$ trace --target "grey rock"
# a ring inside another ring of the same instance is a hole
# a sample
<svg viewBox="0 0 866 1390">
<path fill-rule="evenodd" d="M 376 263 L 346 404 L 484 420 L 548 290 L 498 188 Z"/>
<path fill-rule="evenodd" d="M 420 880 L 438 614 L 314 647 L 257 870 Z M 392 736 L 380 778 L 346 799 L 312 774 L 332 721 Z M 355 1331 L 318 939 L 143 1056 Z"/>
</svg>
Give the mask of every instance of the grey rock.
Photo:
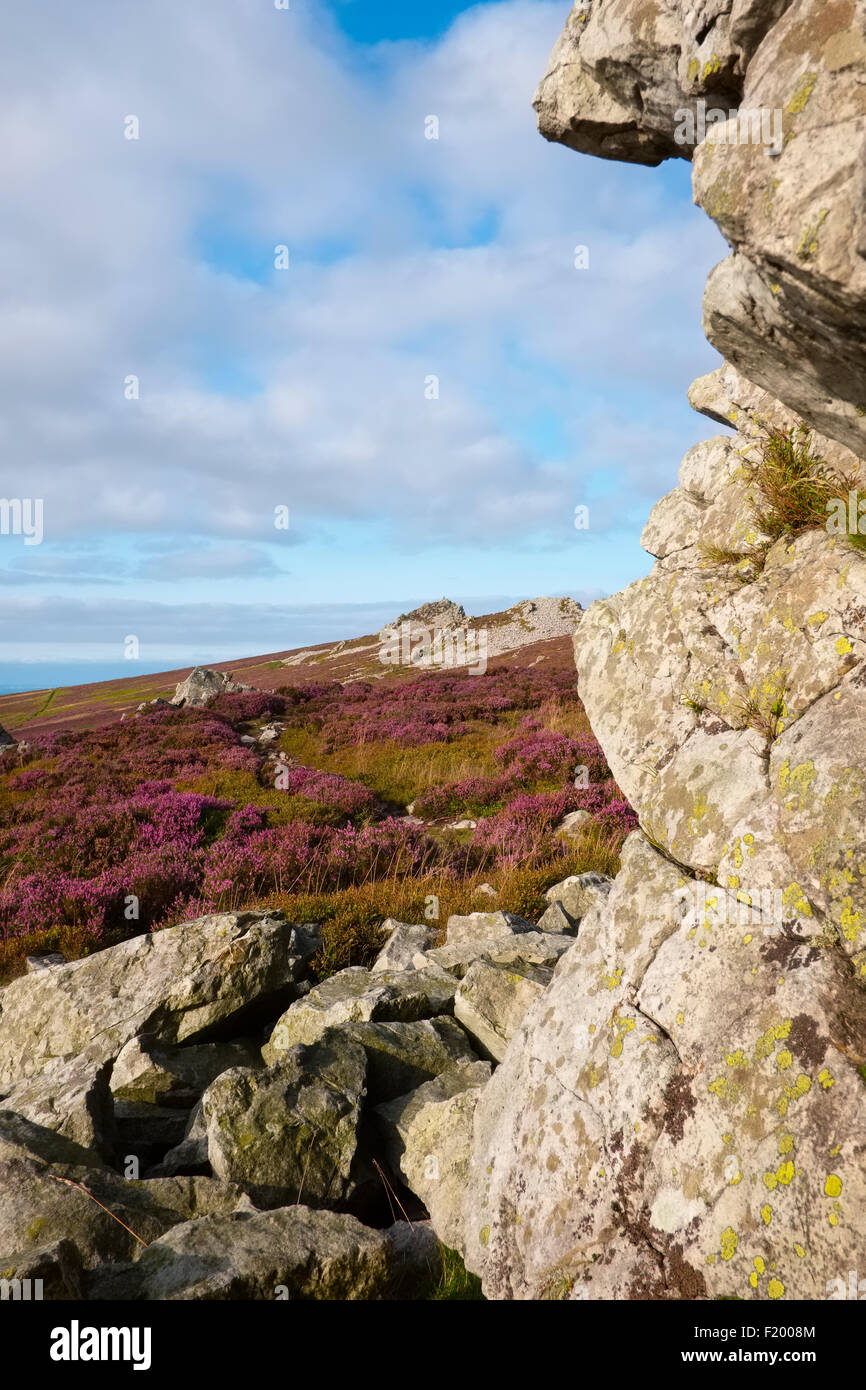
<svg viewBox="0 0 866 1390">
<path fill-rule="evenodd" d="M 487 941 L 497 938 L 507 939 L 522 933 L 535 931 L 534 925 L 527 920 L 513 913 L 501 911 L 477 912 L 466 915 L 451 915 L 448 920 L 446 935 L 446 945 L 453 946 L 475 941 Z"/>
<path fill-rule="evenodd" d="M 382 927 L 383 934 L 388 931 L 388 938 L 371 969 L 373 974 L 394 970 L 404 970 L 412 968 L 415 955 L 432 947 L 438 933 L 437 927 L 426 924 L 411 924 L 398 922 L 388 918 Z"/>
<path fill-rule="evenodd" d="M 263 1071 L 239 1068 L 224 1073 L 210 1085 L 201 1102 L 207 1131 L 209 1161 L 216 1177 L 242 1184 L 259 1206 L 273 1207 L 301 1199 L 316 1207 L 337 1207 L 347 1200 L 356 1184 L 353 1168 L 358 1142 L 367 1067 L 365 1050 L 351 1039 L 330 1035 L 311 1045 L 290 1048 L 278 1064 Z"/>
<path fill-rule="evenodd" d="M 0 991 L 0 1086 L 34 1074 L 55 1058 L 87 1051 L 93 1060 L 114 1060 L 130 1039 L 145 1032 L 161 1045 L 200 1040 L 210 1028 L 241 1016 L 248 1007 L 292 998 L 291 982 L 301 977 L 318 943 L 279 914 L 242 912 L 212 915 L 179 926 L 140 936 L 55 969 L 18 978 Z"/>
<path fill-rule="evenodd" d="M 381 971 L 374 973 L 361 967 L 350 967 L 325 980 L 292 1005 L 280 1018 L 261 1053 L 269 1066 L 296 1044 L 313 1044 L 331 1027 L 350 1022 L 408 1022 L 452 1012 L 456 980 L 442 971 L 428 968 L 409 971 Z"/>
<path fill-rule="evenodd" d="M 115 1172 L 95 1162 L 94 1154 L 66 1137 L 40 1127 L 12 1112 L 0 1110 L 0 1249 L 28 1258 L 48 1246 L 69 1239 L 77 1248 L 85 1268 L 105 1260 L 130 1258 L 139 1246 L 158 1237 L 178 1221 L 189 1219 L 193 1212 L 178 1213 L 175 1206 L 165 1200 L 166 1192 L 145 1182 L 127 1181 Z"/>
<path fill-rule="evenodd" d="M 67 963 L 66 957 L 58 952 L 42 955 L 32 955 L 26 957 L 26 973 L 33 974 Z"/>
<path fill-rule="evenodd" d="M 462 1251 L 464 1243 L 463 1206 L 469 1171 L 475 1109 L 490 1077 L 490 1063 L 480 1061 L 451 1069 L 407 1095 L 378 1106 L 376 1110 L 389 1162 L 426 1206 L 436 1235 L 447 1247 Z"/>
<path fill-rule="evenodd" d="M 76 1301 L 85 1298 L 85 1287 L 79 1250 L 71 1239 L 62 1239 L 44 1248 L 29 1251 L 25 1254 L 0 1255 L 0 1279 L 7 1281 L 10 1287 L 8 1298 L 15 1299 L 57 1301 Z"/>
<path fill-rule="evenodd" d="M 404 1094 L 458 1064 L 478 1060 L 463 1029 L 448 1017 L 405 1023 L 350 1023 L 328 1032 L 324 1037 L 338 1046 L 341 1038 L 350 1038 L 364 1048 L 368 1061 L 367 1086 L 369 1104 L 383 1101 Z"/>
<path fill-rule="evenodd" d="M 83 1056 L 58 1059 L 50 1064 L 39 1074 L 17 1083 L 0 1098 L 3 1109 L 13 1111 L 36 1124 L 65 1136 L 86 1148 L 109 1157 L 114 1143 L 114 1121 L 112 1101 L 108 1081 L 110 1064 Z"/>
<path fill-rule="evenodd" d="M 135 1037 L 125 1045 L 114 1064 L 110 1082 L 111 1090 L 116 1099 L 189 1109 L 199 1100 L 204 1090 L 222 1072 L 236 1066 L 256 1067 L 262 1064 L 258 1047 L 252 1040 L 162 1048 L 153 1045 L 151 1037 Z"/>
<path fill-rule="evenodd" d="M 205 707 L 220 695 L 230 693 L 239 693 L 249 691 L 252 687 L 234 681 L 229 673 L 217 672 L 209 668 L 195 667 L 187 678 L 178 684 L 175 693 L 170 702 L 172 706 Z"/>
<path fill-rule="evenodd" d="M 573 935 L 557 934 L 552 931 L 533 930 L 510 937 L 499 937 L 488 940 L 471 939 L 431 950 L 415 958 L 416 967 L 437 968 L 461 979 L 474 962 L 482 959 L 505 965 L 522 964 L 554 967 L 563 954 L 575 945 Z"/>
<path fill-rule="evenodd" d="M 611 890 L 613 883 L 611 878 L 596 872 L 591 872 L 572 876 L 551 887 L 545 894 L 546 900 L 552 905 L 559 904 L 574 925 L 578 925 L 590 909 L 604 902 Z"/>
<path fill-rule="evenodd" d="M 371 1300 L 386 1297 L 396 1270 L 394 1248 L 386 1235 L 364 1226 L 352 1216 L 312 1210 L 300 1204 L 271 1211 L 206 1217 L 174 1228 L 162 1239 L 153 1242 L 137 1261 L 96 1271 L 89 1280 L 90 1299 L 135 1301 L 318 1300 Z"/>
<path fill-rule="evenodd" d="M 455 995 L 455 1017 L 472 1036 L 486 1055 L 498 1062 L 502 1060 L 509 1042 L 519 1027 L 527 1011 L 545 991 L 553 976 L 553 970 L 524 964 L 507 966 L 479 959 L 469 968 Z"/>
</svg>

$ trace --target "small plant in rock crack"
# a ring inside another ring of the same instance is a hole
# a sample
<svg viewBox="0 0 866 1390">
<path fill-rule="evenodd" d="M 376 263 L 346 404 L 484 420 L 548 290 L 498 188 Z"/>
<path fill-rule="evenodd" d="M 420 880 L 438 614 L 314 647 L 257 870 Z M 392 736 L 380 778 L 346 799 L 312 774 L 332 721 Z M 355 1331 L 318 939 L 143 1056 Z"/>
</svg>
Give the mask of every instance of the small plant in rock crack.
<svg viewBox="0 0 866 1390">
<path fill-rule="evenodd" d="M 857 485 L 853 476 L 829 466 L 814 450 L 814 436 L 805 426 L 783 427 L 762 423 L 755 447 L 756 457 L 744 457 L 743 468 L 752 489 L 752 523 L 764 538 L 743 550 L 727 549 L 707 544 L 700 547 L 709 564 L 735 567 L 742 582 L 750 582 L 763 570 L 769 551 L 777 541 L 786 538 L 793 539 L 811 530 L 825 529 L 830 506 L 840 498 L 846 498 Z"/>
<path fill-rule="evenodd" d="M 762 708 L 753 696 L 744 697 L 737 712 L 743 728 L 753 728 L 769 742 L 773 742 L 783 730 L 787 714 L 783 690 L 766 708 Z"/>
</svg>

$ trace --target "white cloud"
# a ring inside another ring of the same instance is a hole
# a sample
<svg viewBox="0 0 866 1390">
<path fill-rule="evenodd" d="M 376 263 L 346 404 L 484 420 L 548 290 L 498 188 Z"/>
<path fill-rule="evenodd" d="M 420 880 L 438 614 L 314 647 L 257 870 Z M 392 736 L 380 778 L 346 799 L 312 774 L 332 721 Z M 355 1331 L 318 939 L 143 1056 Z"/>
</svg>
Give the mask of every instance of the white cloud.
<svg viewBox="0 0 866 1390">
<path fill-rule="evenodd" d="M 542 546 L 561 525 L 614 435 L 631 432 L 631 448 L 620 451 L 624 495 L 656 495 L 692 439 L 645 417 L 681 398 L 690 376 L 712 364 L 699 329 L 700 286 L 723 244 L 699 211 L 667 200 L 659 179 L 547 146 L 536 133 L 530 98 L 563 20 L 562 5 L 517 0 L 467 11 L 439 43 L 385 45 L 366 66 L 317 6 L 295 5 L 289 15 L 252 0 L 90 0 L 82 7 L 51 0 L 7 16 L 1 62 L 0 171 L 10 212 L 0 225 L 6 332 L 0 345 L 2 492 L 45 498 L 46 549 L 101 535 L 159 536 L 184 531 L 188 554 L 173 561 L 179 585 L 232 557 L 238 577 L 265 572 L 254 558 L 280 502 L 307 527 L 354 519 L 414 528 L 417 546 L 449 540 L 490 547 L 533 531 Z M 567 453 L 547 448 L 532 419 L 539 406 L 557 418 Z M 278 242 L 291 246 L 291 271 L 269 269 Z M 590 245 L 591 271 L 573 269 L 575 243 Z M 124 400 L 123 380 L 131 372 L 140 378 L 140 400 Z M 127 114 L 140 117 L 141 140 L 122 138 Z M 424 140 L 424 117 L 440 117 L 440 141 Z M 424 379 L 440 376 L 440 400 L 424 400 Z M 495 229 L 490 244 L 471 245 L 484 219 Z"/>
</svg>

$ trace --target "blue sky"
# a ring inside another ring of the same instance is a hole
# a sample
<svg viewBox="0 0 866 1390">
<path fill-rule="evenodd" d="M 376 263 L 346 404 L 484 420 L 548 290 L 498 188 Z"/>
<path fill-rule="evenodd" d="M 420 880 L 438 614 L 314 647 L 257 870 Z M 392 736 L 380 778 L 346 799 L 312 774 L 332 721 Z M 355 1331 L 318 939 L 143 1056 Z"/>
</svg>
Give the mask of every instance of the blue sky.
<svg viewBox="0 0 866 1390">
<path fill-rule="evenodd" d="M 545 0 L 410 5 L 362 0 L 296 0 L 279 12 L 270 0 L 90 0 L 84 8 L 50 0 L 5 19 L 0 152 L 6 207 L 0 223 L 5 341 L 0 348 L 1 495 L 43 499 L 43 543 L 0 534 L 0 687 L 53 684 L 84 663 L 130 675 L 123 642 L 139 637 L 142 670 L 236 657 L 369 631 L 411 604 L 448 594 L 479 613 L 539 593 L 572 593 L 586 603 L 648 571 L 638 537 L 653 503 L 674 485 L 681 454 L 713 430 L 685 402 L 689 381 L 718 364 L 700 329 L 700 298 L 706 274 L 727 248 L 692 200 L 688 165 L 677 161 L 654 171 L 593 160 L 543 142 L 530 103 L 569 6 Z M 574 506 L 590 506 L 590 530 L 574 531 Z M 575 268 L 575 246 L 589 247 L 589 269 Z M 274 527 L 278 507 L 289 508 L 289 529 Z"/>
</svg>

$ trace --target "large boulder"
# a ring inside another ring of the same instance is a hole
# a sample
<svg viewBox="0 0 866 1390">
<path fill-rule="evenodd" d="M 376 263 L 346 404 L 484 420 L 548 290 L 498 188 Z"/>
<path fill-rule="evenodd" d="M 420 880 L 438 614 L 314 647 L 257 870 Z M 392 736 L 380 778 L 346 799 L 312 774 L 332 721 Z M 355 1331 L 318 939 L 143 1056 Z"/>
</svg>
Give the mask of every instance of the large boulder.
<svg viewBox="0 0 866 1390">
<path fill-rule="evenodd" d="M 169 703 L 174 706 L 206 707 L 222 694 L 240 693 L 250 691 L 253 687 L 236 682 L 232 678 L 230 673 L 218 672 L 209 668 L 197 667 L 176 687 L 175 694 Z"/>
<path fill-rule="evenodd" d="M 319 1040 L 328 1029 L 345 1023 L 414 1021 L 452 1012 L 457 980 L 443 970 L 429 966 L 417 970 L 372 972 L 360 967 L 347 968 L 328 978 L 297 1001 L 280 1017 L 262 1051 L 265 1061 L 271 1065 L 296 1044 L 311 1044 Z"/>
<path fill-rule="evenodd" d="M 385 1234 L 372 1230 L 349 1215 L 313 1210 L 301 1204 L 270 1211 L 212 1216 L 177 1226 L 161 1239 L 154 1241 L 136 1262 L 103 1268 L 89 1276 L 88 1289 L 90 1299 L 115 1301 L 368 1300 L 384 1298 L 388 1293 L 397 1265 L 394 1246 Z"/>
<path fill-rule="evenodd" d="M 497 1062 L 502 1060 L 508 1044 L 528 1010 L 545 991 L 553 976 L 553 971 L 548 968 L 522 964 L 509 966 L 496 964 L 486 960 L 478 960 L 468 970 L 455 994 L 455 1017 L 476 1041 L 484 1053 Z"/>
<path fill-rule="evenodd" d="M 291 1047 L 277 1064 L 262 1071 L 238 1067 L 217 1077 L 202 1097 L 202 1113 L 207 1132 L 208 1158 L 216 1177 L 244 1185 L 258 1205 L 273 1207 L 303 1200 L 315 1207 L 338 1207 L 346 1202 L 356 1186 L 355 1164 L 367 1070 L 365 1049 L 351 1039 L 332 1034 L 311 1045 Z"/>
<path fill-rule="evenodd" d="M 538 1298 L 565 1286 L 573 1298 L 821 1298 L 833 1270 L 854 1267 L 866 1235 L 866 1105 L 859 1067 L 866 1030 L 866 996 L 840 951 L 798 940 L 737 901 L 735 893 L 696 883 L 655 851 L 638 831 L 626 844 L 624 866 L 606 903 L 593 909 L 543 997 L 529 1011 L 478 1104 L 466 1208 L 465 1259 L 494 1298 Z"/>
<path fill-rule="evenodd" d="M 243 912 L 212 915 L 158 932 L 138 936 L 86 958 L 38 974 L 21 977 L 0 990 L 0 1086 L 34 1074 L 53 1059 L 85 1052 L 94 1060 L 114 1060 L 134 1036 L 147 1033 L 155 1043 L 172 1045 L 201 1039 L 208 1031 L 233 1019 L 240 1025 L 250 1005 L 259 1009 L 287 1002 L 319 944 L 316 936 L 292 925 L 279 913 Z"/>
<path fill-rule="evenodd" d="M 390 1164 L 427 1208 L 436 1234 L 447 1247 L 462 1250 L 464 1241 L 463 1206 L 472 1148 L 474 1112 L 492 1071 L 488 1062 L 479 1061 L 454 1067 L 408 1094 L 378 1106 L 376 1111 Z"/>
</svg>

